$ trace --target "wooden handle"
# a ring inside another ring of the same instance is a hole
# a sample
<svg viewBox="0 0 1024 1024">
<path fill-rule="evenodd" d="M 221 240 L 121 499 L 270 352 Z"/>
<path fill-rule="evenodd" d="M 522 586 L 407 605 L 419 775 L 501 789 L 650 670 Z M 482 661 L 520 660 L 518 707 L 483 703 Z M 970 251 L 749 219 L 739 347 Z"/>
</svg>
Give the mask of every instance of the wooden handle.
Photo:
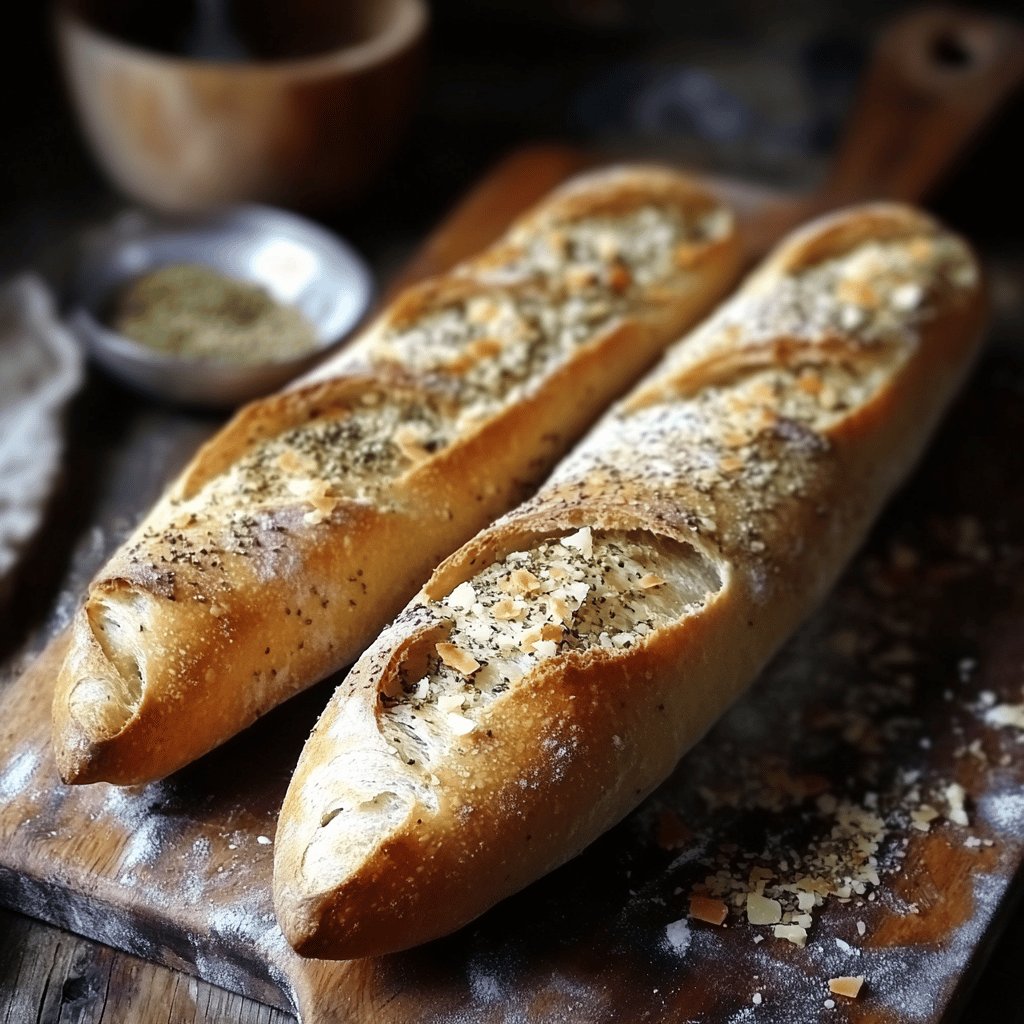
<svg viewBox="0 0 1024 1024">
<path fill-rule="evenodd" d="M 1024 28 L 1014 22 L 951 8 L 919 10 L 896 20 L 880 37 L 828 178 L 813 195 L 773 195 L 763 188 L 721 179 L 707 181 L 722 200 L 737 209 L 750 262 L 760 258 L 788 231 L 811 216 L 854 202 L 873 199 L 921 200 L 962 152 L 970 139 L 1024 80 Z M 595 162 L 595 154 L 572 147 L 547 145 L 515 150 L 445 219 L 443 228 L 428 240 L 418 256 L 396 280 L 383 298 L 393 298 L 397 291 L 423 277 L 442 272 L 499 237 L 512 219 L 562 180 Z"/>
<path fill-rule="evenodd" d="M 925 197 L 962 152 L 965 145 L 1024 79 L 1024 27 L 1014 22 L 954 8 L 935 8 L 916 11 L 897 20 L 879 37 L 874 58 L 820 199 L 828 207 L 875 197 L 914 201 Z"/>
</svg>

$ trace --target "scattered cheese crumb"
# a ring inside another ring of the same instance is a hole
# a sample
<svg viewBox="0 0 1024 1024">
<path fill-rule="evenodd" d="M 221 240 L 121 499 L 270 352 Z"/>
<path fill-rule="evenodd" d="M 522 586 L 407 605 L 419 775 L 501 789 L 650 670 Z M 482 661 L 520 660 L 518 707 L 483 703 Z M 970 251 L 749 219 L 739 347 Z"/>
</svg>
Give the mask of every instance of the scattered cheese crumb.
<svg viewBox="0 0 1024 1024">
<path fill-rule="evenodd" d="M 437 699 L 437 705 L 440 710 L 446 712 L 454 712 L 462 708 L 465 702 L 465 693 L 441 693 Z"/>
<path fill-rule="evenodd" d="M 264 835 L 258 835 L 256 840 L 258 844 L 263 845 L 269 845 L 273 842 L 270 838 Z"/>
<path fill-rule="evenodd" d="M 748 922 L 753 925 L 773 925 L 779 923 L 782 919 L 782 908 L 779 901 L 753 893 L 748 893 L 746 899 L 746 911 Z"/>
<path fill-rule="evenodd" d="M 540 580 L 529 570 L 522 568 L 516 568 L 511 571 L 508 580 L 508 585 L 511 592 L 525 595 L 536 591 L 541 588 Z"/>
<path fill-rule="evenodd" d="M 423 461 L 430 457 L 431 451 L 425 446 L 426 432 L 422 427 L 418 428 L 410 424 L 401 424 L 391 438 L 401 454 L 411 462 L 415 464 Z"/>
<path fill-rule="evenodd" d="M 691 895 L 689 902 L 689 916 L 713 925 L 720 926 L 725 923 L 728 913 L 728 908 L 723 901 L 699 895 Z"/>
<path fill-rule="evenodd" d="M 670 949 L 679 956 L 685 955 L 690 945 L 691 934 L 688 921 L 684 918 L 669 923 L 665 929 L 665 940 Z"/>
<path fill-rule="evenodd" d="M 496 302 L 487 296 L 477 296 L 472 298 L 466 303 L 465 312 L 467 320 L 471 323 L 478 325 L 484 325 L 498 317 L 500 310 Z"/>
<path fill-rule="evenodd" d="M 511 621 L 522 617 L 526 609 L 518 605 L 509 596 L 501 599 L 492 606 L 491 612 L 495 619 L 502 621 Z"/>
<path fill-rule="evenodd" d="M 963 786 L 957 783 L 951 783 L 946 788 L 944 794 L 949 807 L 946 817 L 952 823 L 963 826 L 969 825 L 969 818 L 966 812 L 964 803 L 966 794 Z"/>
<path fill-rule="evenodd" d="M 997 726 L 1008 726 L 1019 729 L 1024 729 L 1024 704 L 999 704 L 991 707 L 985 714 L 985 719 L 989 724 Z M 985 697 L 992 696 L 989 690 L 980 695 L 983 703 L 986 703 Z"/>
<path fill-rule="evenodd" d="M 313 472 L 315 466 L 312 460 L 302 455 L 293 448 L 287 448 L 278 454 L 276 461 L 278 467 L 286 474 L 296 474 L 303 473 L 308 475 Z"/>
<path fill-rule="evenodd" d="M 935 808 L 928 804 L 923 804 L 919 807 L 911 810 L 911 826 L 919 831 L 928 832 L 930 829 L 930 823 L 939 816 L 939 812 Z"/>
<path fill-rule="evenodd" d="M 830 979 L 828 983 L 830 992 L 850 998 L 857 998 L 860 992 L 865 979 L 864 976 L 845 976 Z"/>
<path fill-rule="evenodd" d="M 563 639 L 565 632 L 563 626 L 550 623 L 541 624 L 540 631 L 541 640 L 552 641 L 556 643 Z"/>
<path fill-rule="evenodd" d="M 773 932 L 775 938 L 780 939 L 784 939 L 800 947 L 805 947 L 807 938 L 807 931 L 804 927 L 797 925 L 793 925 L 779 924 L 774 927 Z"/>
<path fill-rule="evenodd" d="M 908 283 L 894 289 L 891 295 L 891 303 L 896 310 L 907 311 L 914 309 L 920 305 L 924 297 L 924 289 L 917 283 Z"/>
<path fill-rule="evenodd" d="M 470 610 L 477 600 L 475 591 L 471 583 L 467 581 L 458 585 L 446 599 L 446 604 L 450 607 L 457 609 Z"/>
<path fill-rule="evenodd" d="M 554 594 L 549 598 L 548 605 L 549 612 L 556 623 L 563 623 L 571 621 L 573 614 L 571 607 L 563 596 Z M 548 639 L 559 639 L 562 637 L 548 637 Z"/>
</svg>

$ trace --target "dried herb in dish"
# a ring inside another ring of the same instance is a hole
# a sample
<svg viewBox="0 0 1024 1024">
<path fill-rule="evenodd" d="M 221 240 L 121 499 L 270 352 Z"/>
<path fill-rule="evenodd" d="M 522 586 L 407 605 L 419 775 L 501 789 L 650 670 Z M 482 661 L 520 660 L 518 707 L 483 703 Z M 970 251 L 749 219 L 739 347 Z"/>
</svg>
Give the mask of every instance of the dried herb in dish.
<svg viewBox="0 0 1024 1024">
<path fill-rule="evenodd" d="M 159 352 L 226 363 L 253 364 L 294 358 L 312 350 L 317 342 L 313 326 L 297 308 L 276 301 L 262 286 L 234 279 L 211 268 L 196 264 L 167 265 L 134 279 L 115 296 L 108 323 L 118 332 Z"/>
</svg>

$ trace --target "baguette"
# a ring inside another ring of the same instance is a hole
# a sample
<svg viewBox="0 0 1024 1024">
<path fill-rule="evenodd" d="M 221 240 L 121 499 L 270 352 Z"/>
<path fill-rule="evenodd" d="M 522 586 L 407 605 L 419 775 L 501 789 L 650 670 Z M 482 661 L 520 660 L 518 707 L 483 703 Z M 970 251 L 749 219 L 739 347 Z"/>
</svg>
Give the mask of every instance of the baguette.
<svg viewBox="0 0 1024 1024">
<path fill-rule="evenodd" d="M 740 248 L 731 214 L 686 177 L 653 168 L 624 168 L 587 175 L 559 190 L 480 257 L 405 293 L 355 342 L 298 386 L 245 408 L 203 449 L 92 583 L 83 606 L 74 618 L 70 648 L 59 675 L 54 705 L 54 744 L 59 772 L 66 782 L 143 783 L 166 776 L 234 735 L 275 705 L 353 660 L 415 592 L 438 561 L 525 495 L 603 409 L 645 371 L 671 340 L 708 310 L 739 272 Z"/>
<path fill-rule="evenodd" d="M 882 503 L 908 472 L 976 351 L 984 305 L 978 267 L 966 245 L 923 214 L 901 206 L 871 205 L 817 221 L 789 238 L 714 316 L 670 352 L 650 377 L 603 419 L 533 498 L 486 529 L 446 560 L 340 685 L 306 744 L 284 802 L 275 845 L 275 906 L 285 936 L 300 953 L 327 959 L 385 954 L 449 933 L 579 852 L 659 784 L 827 591 L 862 539 Z"/>
</svg>

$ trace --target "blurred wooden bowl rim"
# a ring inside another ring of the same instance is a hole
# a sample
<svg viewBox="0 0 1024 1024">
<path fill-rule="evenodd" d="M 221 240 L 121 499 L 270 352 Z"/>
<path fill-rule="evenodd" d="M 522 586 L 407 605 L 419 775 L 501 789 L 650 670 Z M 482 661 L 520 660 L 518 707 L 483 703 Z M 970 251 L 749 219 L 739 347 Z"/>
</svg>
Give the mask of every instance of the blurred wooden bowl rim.
<svg viewBox="0 0 1024 1024">
<path fill-rule="evenodd" d="M 306 11 L 341 9 L 370 29 L 352 43 L 304 55 L 239 61 L 202 59 L 143 47 L 109 32 L 103 25 L 103 9 L 124 9 L 124 0 L 57 0 L 55 21 L 64 73 L 82 131 L 101 167 L 125 194 L 161 210 L 186 213 L 234 202 L 253 201 L 309 210 L 326 209 L 357 197 L 395 150 L 412 113 L 421 69 L 428 14 L 426 0 L 310 0 L 277 8 L 278 17 L 294 19 Z"/>
</svg>

